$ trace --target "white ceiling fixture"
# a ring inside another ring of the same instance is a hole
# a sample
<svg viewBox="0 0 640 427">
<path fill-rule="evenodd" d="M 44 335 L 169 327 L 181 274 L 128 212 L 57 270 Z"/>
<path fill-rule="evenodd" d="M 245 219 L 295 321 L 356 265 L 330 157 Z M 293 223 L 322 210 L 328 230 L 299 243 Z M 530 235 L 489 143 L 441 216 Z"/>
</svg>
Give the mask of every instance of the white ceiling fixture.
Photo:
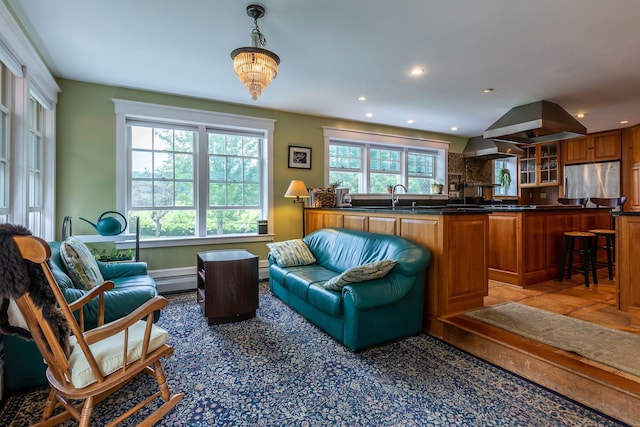
<svg viewBox="0 0 640 427">
<path fill-rule="evenodd" d="M 249 91 L 253 100 L 257 100 L 264 90 L 278 74 L 278 66 L 280 62 L 280 58 L 274 53 L 263 48 L 266 44 L 266 39 L 260 31 L 257 20 L 265 15 L 265 8 L 257 4 L 249 4 L 246 9 L 247 14 L 254 19 L 254 28 L 251 33 L 252 46 L 234 49 L 231 53 L 231 57 L 233 61 L 233 69 L 239 79 Z"/>
</svg>

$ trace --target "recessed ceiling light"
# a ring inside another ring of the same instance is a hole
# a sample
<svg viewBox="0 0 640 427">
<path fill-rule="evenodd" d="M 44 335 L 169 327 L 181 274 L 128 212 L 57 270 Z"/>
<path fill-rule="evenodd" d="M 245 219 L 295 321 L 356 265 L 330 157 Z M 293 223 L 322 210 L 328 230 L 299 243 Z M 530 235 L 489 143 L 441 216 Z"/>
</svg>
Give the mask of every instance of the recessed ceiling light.
<svg viewBox="0 0 640 427">
<path fill-rule="evenodd" d="M 451 131 L 457 131 L 458 129 L 458 127 L 456 126 L 452 126 L 451 129 Z"/>
<path fill-rule="evenodd" d="M 620 124 L 627 124 L 630 122 L 627 120 L 624 120 L 620 121 Z"/>
<path fill-rule="evenodd" d="M 413 124 L 414 122 L 414 120 L 412 119 L 408 119 L 407 122 L 409 124 Z"/>
<path fill-rule="evenodd" d="M 370 118 L 374 115 L 373 114 L 369 112 L 370 113 L 366 113 L 365 116 L 369 118 Z"/>
<path fill-rule="evenodd" d="M 584 118 L 586 114 L 584 113 L 579 113 L 575 115 L 577 116 L 575 117 L 580 118 Z"/>
<path fill-rule="evenodd" d="M 482 91 L 485 93 L 490 93 L 494 91 L 494 88 L 487 88 Z"/>
<path fill-rule="evenodd" d="M 410 74 L 413 76 L 419 76 L 424 74 L 425 72 L 424 68 L 418 67 L 414 67 L 413 69 L 412 67 Z"/>
<path fill-rule="evenodd" d="M 359 99 L 357 100 L 361 101 L 365 101 L 367 98 L 365 96 L 361 96 L 357 98 Z"/>
</svg>

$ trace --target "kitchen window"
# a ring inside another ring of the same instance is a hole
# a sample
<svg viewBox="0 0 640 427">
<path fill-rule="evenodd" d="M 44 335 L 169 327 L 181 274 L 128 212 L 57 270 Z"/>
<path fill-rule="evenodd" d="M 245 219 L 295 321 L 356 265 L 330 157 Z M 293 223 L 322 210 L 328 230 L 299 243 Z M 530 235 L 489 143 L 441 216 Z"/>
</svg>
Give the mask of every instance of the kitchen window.
<svg viewBox="0 0 640 427">
<path fill-rule="evenodd" d="M 327 183 L 349 188 L 351 193 L 359 193 L 378 194 L 387 193 L 389 187 L 399 184 L 406 185 L 410 194 L 431 194 L 430 188 L 432 184 L 445 182 L 446 170 L 446 155 L 448 151 L 448 143 L 380 134 L 331 128 L 325 128 L 325 144 L 328 161 L 328 178 Z"/>
<path fill-rule="evenodd" d="M 271 140 L 275 121 L 119 100 L 115 99 L 119 140 L 118 170 L 126 171 L 126 178 L 118 188 L 119 211 L 125 212 L 128 218 L 139 217 L 141 239 L 148 241 L 145 246 L 164 246 L 163 241 L 183 245 L 194 244 L 193 239 L 212 239 L 213 244 L 255 240 L 258 236 L 258 220 L 268 219 L 273 208 L 270 196 Z"/>
<path fill-rule="evenodd" d="M 494 171 L 494 183 L 499 185 L 494 188 L 494 196 L 501 197 L 517 197 L 517 179 L 518 175 L 517 168 L 517 157 L 511 157 L 507 158 L 499 159 L 493 161 Z"/>
</svg>

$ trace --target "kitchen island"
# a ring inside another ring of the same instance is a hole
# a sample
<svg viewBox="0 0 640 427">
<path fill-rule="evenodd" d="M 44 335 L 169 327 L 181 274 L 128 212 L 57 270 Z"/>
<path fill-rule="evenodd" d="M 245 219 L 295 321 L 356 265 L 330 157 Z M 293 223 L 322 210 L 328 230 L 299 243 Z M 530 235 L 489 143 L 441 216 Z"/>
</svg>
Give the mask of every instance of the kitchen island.
<svg viewBox="0 0 640 427">
<path fill-rule="evenodd" d="M 567 231 L 584 231 L 600 228 L 610 228 L 611 220 L 610 209 L 586 208 L 579 206 L 537 206 L 536 209 L 506 210 L 494 210 L 489 215 L 489 252 L 488 257 L 489 279 L 523 287 L 549 280 L 557 280 L 563 244 L 563 233 Z"/>
<path fill-rule="evenodd" d="M 614 212 L 614 216 L 616 223 L 616 257 L 615 274 L 618 281 L 619 291 L 619 300 L 618 305 L 620 310 L 628 312 L 631 316 L 631 324 L 640 326 L 640 263 L 638 259 L 640 252 L 640 212 Z"/>
<path fill-rule="evenodd" d="M 434 207 L 395 209 L 381 207 L 357 208 L 305 208 L 305 230 L 307 234 L 317 229 L 328 227 L 338 227 L 380 233 L 393 234 L 405 237 L 426 247 L 431 251 L 431 260 L 425 280 L 425 294 L 423 324 L 423 331 L 442 338 L 443 325 L 440 319 L 448 315 L 483 306 L 483 301 L 488 292 L 487 268 L 488 240 L 488 216 L 486 210 L 466 210 L 454 208 Z"/>
<path fill-rule="evenodd" d="M 442 336 L 442 318 L 474 308 L 482 307 L 488 291 L 488 279 L 497 280 L 522 287 L 557 277 L 562 245 L 562 232 L 572 230 L 609 227 L 609 209 L 589 209 L 565 206 L 456 206 L 382 207 L 378 206 L 342 208 L 305 208 L 305 234 L 328 226 L 399 235 L 421 244 L 431 250 L 432 258 L 426 278 L 423 330 L 438 337 Z"/>
</svg>

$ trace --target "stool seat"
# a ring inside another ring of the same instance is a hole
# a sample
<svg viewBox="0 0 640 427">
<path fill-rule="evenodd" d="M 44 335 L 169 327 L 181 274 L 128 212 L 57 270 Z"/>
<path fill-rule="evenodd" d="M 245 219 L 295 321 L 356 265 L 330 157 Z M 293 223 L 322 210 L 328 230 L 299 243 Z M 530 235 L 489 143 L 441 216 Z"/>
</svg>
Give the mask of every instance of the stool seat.
<svg viewBox="0 0 640 427">
<path fill-rule="evenodd" d="M 588 231 L 596 235 L 594 242 L 593 250 L 594 254 L 593 256 L 596 266 L 606 266 L 608 270 L 608 276 L 609 280 L 613 280 L 613 267 L 615 263 L 615 241 L 616 231 L 612 229 L 593 229 Z M 607 261 L 605 262 L 597 262 L 597 253 L 598 249 L 602 249 L 606 251 Z M 600 246 L 599 240 L 600 236 L 604 238 L 604 244 Z"/>
<path fill-rule="evenodd" d="M 593 283 L 597 284 L 596 266 L 595 257 L 596 234 L 592 232 L 582 231 L 571 231 L 563 233 L 563 240 L 562 257 L 559 270 L 558 281 L 562 282 L 566 268 L 567 274 L 569 280 L 573 271 L 578 272 L 583 274 L 585 279 L 585 286 L 589 288 L 589 275 L 591 274 L 593 278 Z M 582 257 L 582 267 L 573 266 L 573 259 L 574 255 L 578 255 Z M 580 242 L 580 247 L 576 249 L 576 241 Z"/>
<path fill-rule="evenodd" d="M 596 234 L 610 235 L 614 235 L 615 237 L 616 232 L 615 230 L 607 229 L 590 229 L 592 230 L 588 230 L 588 232 Z"/>
</svg>

